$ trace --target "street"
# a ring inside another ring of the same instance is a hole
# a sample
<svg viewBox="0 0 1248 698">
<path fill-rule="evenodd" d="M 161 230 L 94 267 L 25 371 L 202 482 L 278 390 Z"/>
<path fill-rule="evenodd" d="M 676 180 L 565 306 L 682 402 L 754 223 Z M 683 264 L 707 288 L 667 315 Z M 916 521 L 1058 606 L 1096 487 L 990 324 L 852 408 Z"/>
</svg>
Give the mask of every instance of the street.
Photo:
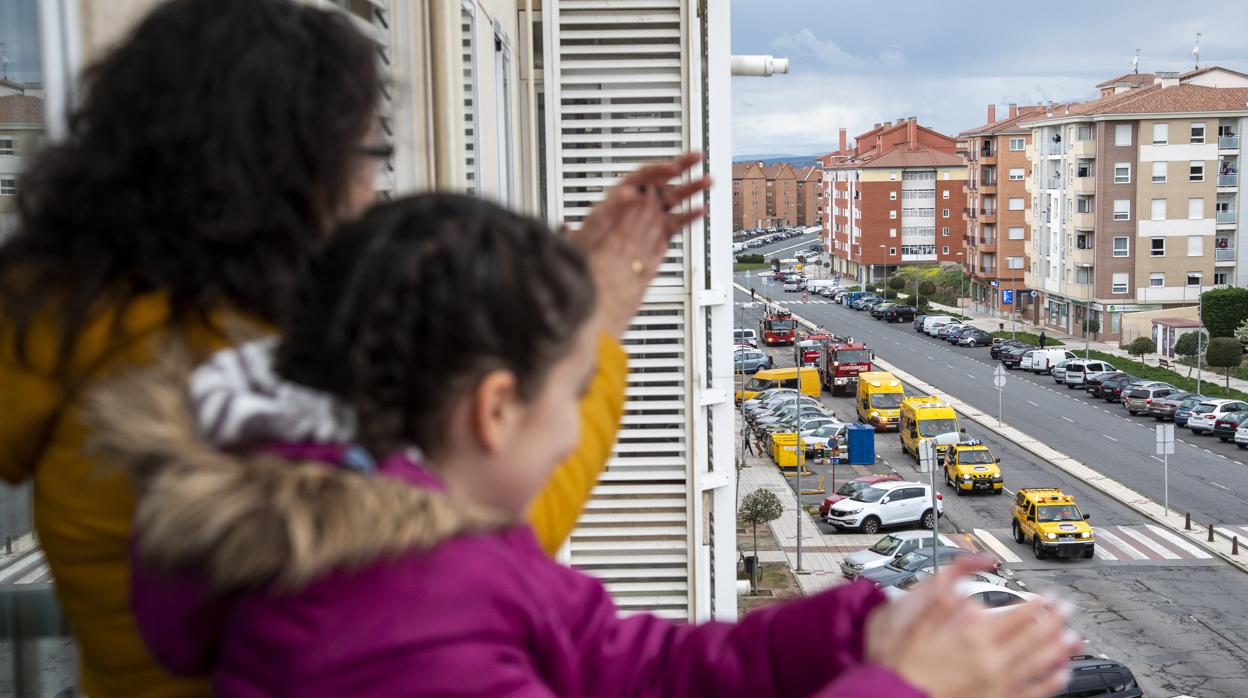
<svg viewBox="0 0 1248 698">
<path fill-rule="evenodd" d="M 983 441 L 1001 460 L 1007 494 L 958 497 L 940 481 L 937 490 L 945 494 L 941 532 L 958 535 L 959 544 L 992 554 L 1018 586 L 1034 591 L 1053 589 L 1077 605 L 1074 627 L 1088 639 L 1089 652 L 1122 661 L 1132 668 L 1148 696 L 1244 696 L 1248 690 L 1248 623 L 1239 600 L 1248 598 L 1248 575 L 1160 528 L 1144 516 L 1019 447 L 971 423 L 963 423 L 970 435 Z M 1152 459 L 1154 419 L 1129 417 L 1117 406 L 1090 400 L 1084 393 L 1053 385 L 1051 377 L 1010 372 L 1004 399 L 1004 420 L 1094 468 L 1161 501 L 1161 464 Z M 997 401 L 988 349 L 960 349 L 916 333 L 909 323 L 889 325 L 821 298 L 806 301 L 770 286 L 767 294 L 787 304 L 793 312 L 834 332 L 868 342 L 880 358 L 962 400 L 995 414 Z M 1188 508 L 1199 518 L 1236 526 L 1248 525 L 1248 512 L 1237 493 L 1248 492 L 1248 470 L 1236 448 L 1205 436 L 1199 441 L 1179 429 L 1183 442 L 1170 459 L 1170 500 L 1173 507 Z M 1020 487 L 1057 486 L 1076 496 L 1083 512 L 1089 513 L 1099 541 L 1095 559 L 1037 561 L 1027 546 L 1015 543 L 1010 533 L 1010 495 Z M 876 434 L 876 468 L 842 466 L 810 465 L 816 477 L 825 476 L 826 491 L 863 472 L 896 472 L 908 480 L 928 481 L 892 432 Z M 855 421 L 852 397 L 832 397 L 825 393 L 822 401 L 845 421 Z M 791 347 L 765 348 L 781 367 L 794 365 Z M 758 307 L 745 311 L 744 327 L 757 325 Z M 823 495 L 802 497 L 805 506 L 818 505 Z M 736 290 L 737 301 L 749 301 L 749 294 Z M 1215 480 L 1227 490 L 1207 484 Z M 908 386 L 907 395 L 921 394 Z"/>
</svg>

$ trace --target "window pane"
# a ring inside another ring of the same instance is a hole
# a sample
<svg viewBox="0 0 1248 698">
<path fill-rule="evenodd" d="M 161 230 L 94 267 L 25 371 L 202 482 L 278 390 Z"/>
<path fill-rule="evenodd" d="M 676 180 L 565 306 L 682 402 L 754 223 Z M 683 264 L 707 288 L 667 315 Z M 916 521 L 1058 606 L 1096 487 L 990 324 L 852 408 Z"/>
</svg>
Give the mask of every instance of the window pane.
<svg viewBox="0 0 1248 698">
<path fill-rule="evenodd" d="M 1152 256 L 1164 256 L 1165 252 L 1165 238 L 1152 238 L 1150 242 L 1151 247 L 1150 248 Z"/>
<path fill-rule="evenodd" d="M 1168 124 L 1160 123 L 1153 125 L 1153 144 L 1168 144 Z"/>
<path fill-rule="evenodd" d="M 1150 287 L 1164 287 L 1165 283 L 1165 274 L 1161 272 L 1156 272 L 1151 274 L 1150 275 Z"/>
<path fill-rule="evenodd" d="M 1166 220 L 1166 199 L 1152 199 L 1151 204 L 1151 220 Z"/>
<path fill-rule="evenodd" d="M 1195 220 L 1204 219 L 1204 198 L 1191 198 L 1189 201 L 1189 205 L 1188 218 Z"/>
<path fill-rule="evenodd" d="M 1131 135 L 1131 126 L 1128 124 L 1119 124 L 1115 126 L 1115 146 L 1129 146 L 1132 144 Z"/>
<path fill-rule="evenodd" d="M 1024 239 L 1024 227 L 1010 227 L 1008 230 L 1008 239 L 1015 240 L 1020 240 Z"/>
<path fill-rule="evenodd" d="M 1167 162 L 1163 161 L 1154 161 L 1152 164 L 1152 180 L 1155 182 L 1165 182 L 1167 179 Z"/>
<path fill-rule="evenodd" d="M 1187 253 L 1188 256 L 1203 256 L 1203 237 L 1198 235 L 1194 235 L 1192 236 L 1188 236 Z"/>
</svg>

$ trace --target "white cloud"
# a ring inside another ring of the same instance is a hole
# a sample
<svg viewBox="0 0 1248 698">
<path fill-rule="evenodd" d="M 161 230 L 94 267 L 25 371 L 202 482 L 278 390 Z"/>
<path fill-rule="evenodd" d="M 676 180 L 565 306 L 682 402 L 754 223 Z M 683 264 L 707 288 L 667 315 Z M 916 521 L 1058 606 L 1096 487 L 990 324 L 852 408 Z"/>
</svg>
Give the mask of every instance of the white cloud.
<svg viewBox="0 0 1248 698">
<path fill-rule="evenodd" d="M 845 50 L 833 40 L 820 40 L 809 28 L 803 28 L 795 33 L 786 33 L 777 37 L 772 43 L 774 49 L 781 52 L 810 58 L 827 68 L 838 70 L 852 69 L 861 70 L 873 67 L 896 68 L 904 67 L 905 57 L 897 48 L 888 48 L 882 51 L 876 56 L 865 56 L 855 55 Z"/>
</svg>

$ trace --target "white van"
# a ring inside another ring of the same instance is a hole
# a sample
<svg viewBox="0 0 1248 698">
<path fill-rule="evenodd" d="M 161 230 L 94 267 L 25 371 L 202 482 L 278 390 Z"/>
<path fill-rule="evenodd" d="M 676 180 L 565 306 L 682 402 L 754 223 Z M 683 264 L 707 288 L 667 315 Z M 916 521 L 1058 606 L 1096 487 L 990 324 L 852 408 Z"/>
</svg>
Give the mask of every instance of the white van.
<svg viewBox="0 0 1248 698">
<path fill-rule="evenodd" d="M 757 348 L 758 344 L 758 338 L 755 330 L 746 328 L 734 328 L 734 344 L 740 345 L 745 344 Z"/>
<path fill-rule="evenodd" d="M 1047 348 L 1043 349 L 1037 349 L 1031 352 L 1030 366 L 1025 359 L 1020 368 L 1030 370 L 1037 375 L 1051 373 L 1053 367 L 1062 361 L 1077 358 L 1073 352 L 1058 348 Z"/>
<path fill-rule="evenodd" d="M 924 318 L 923 325 L 923 332 L 934 337 L 941 326 L 954 322 L 954 317 L 946 315 L 929 315 Z"/>
</svg>

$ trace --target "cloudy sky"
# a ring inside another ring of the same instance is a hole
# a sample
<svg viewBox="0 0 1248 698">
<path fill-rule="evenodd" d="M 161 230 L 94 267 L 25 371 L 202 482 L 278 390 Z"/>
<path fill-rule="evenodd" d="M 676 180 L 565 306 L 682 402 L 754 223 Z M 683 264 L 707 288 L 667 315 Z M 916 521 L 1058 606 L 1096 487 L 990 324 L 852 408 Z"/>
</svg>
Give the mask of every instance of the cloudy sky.
<svg viewBox="0 0 1248 698">
<path fill-rule="evenodd" d="M 789 75 L 733 79 L 733 152 L 738 155 L 807 154 L 828 150 L 843 125 L 851 138 L 877 123 L 915 114 L 921 123 L 951 135 L 986 122 L 986 105 L 1091 98 L 1096 83 L 1129 71 L 1136 48 L 1140 49 L 1140 72 L 1191 69 L 1195 34 L 1200 31 L 1201 65 L 1216 64 L 1248 73 L 1248 3 L 1243 0 L 1198 0 L 1179 3 L 1150 0 L 1053 0 L 1047 4 L 1008 3 L 997 0 L 903 0 L 891 2 L 849 2 L 845 0 L 732 0 L 733 54 L 770 54 L 791 59 Z"/>
<path fill-rule="evenodd" d="M 37 5 L 35 0 L 0 0 L 0 44 L 3 44 L 3 59 L 8 64 L 0 67 L 10 80 L 21 82 L 39 82 L 40 78 L 37 13 Z"/>
</svg>

